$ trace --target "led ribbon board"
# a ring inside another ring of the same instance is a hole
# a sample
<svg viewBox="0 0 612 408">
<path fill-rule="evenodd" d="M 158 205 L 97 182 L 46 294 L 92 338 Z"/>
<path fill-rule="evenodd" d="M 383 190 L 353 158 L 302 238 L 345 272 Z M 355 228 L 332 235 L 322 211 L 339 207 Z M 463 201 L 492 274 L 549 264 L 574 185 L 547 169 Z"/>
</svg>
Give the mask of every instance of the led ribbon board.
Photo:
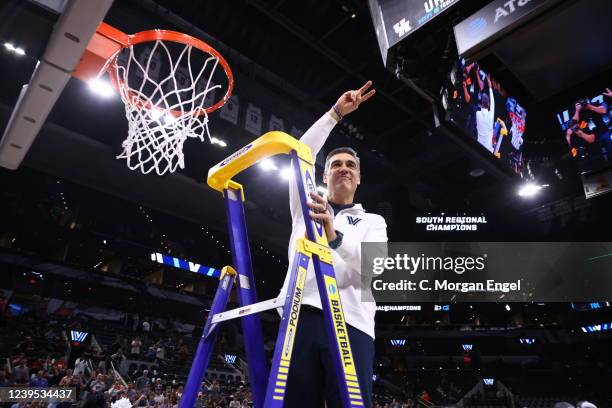
<svg viewBox="0 0 612 408">
<path fill-rule="evenodd" d="M 72 330 L 70 332 L 71 340 L 74 342 L 82 343 L 84 341 L 88 334 L 87 332 L 84 332 Z"/>
<path fill-rule="evenodd" d="M 191 272 L 201 274 L 207 276 L 216 278 L 220 277 L 221 271 L 212 267 L 205 266 L 200 264 L 170 256 L 164 255 L 160 253 L 151 253 L 151 260 L 158 263 L 170 266 L 181 269 L 187 270 Z"/>
<path fill-rule="evenodd" d="M 521 0 L 517 1 L 511 0 L 495 0 L 487 5 L 458 24 L 454 28 L 454 35 L 456 42 L 459 55 L 466 56 L 470 56 L 477 52 L 483 45 L 501 37 L 505 33 L 515 28 L 521 23 L 527 20 L 527 16 L 533 17 L 551 3 L 544 0 Z"/>
<path fill-rule="evenodd" d="M 585 333 L 591 333 L 596 332 L 607 331 L 612 330 L 612 323 L 602 323 L 604 324 L 599 324 L 582 327 L 581 326 L 581 330 Z"/>
<path fill-rule="evenodd" d="M 573 303 L 572 301 L 571 305 L 572 309 L 580 311 L 591 310 L 600 309 L 608 307 L 610 307 L 610 302 L 602 302 L 580 303 Z"/>
</svg>

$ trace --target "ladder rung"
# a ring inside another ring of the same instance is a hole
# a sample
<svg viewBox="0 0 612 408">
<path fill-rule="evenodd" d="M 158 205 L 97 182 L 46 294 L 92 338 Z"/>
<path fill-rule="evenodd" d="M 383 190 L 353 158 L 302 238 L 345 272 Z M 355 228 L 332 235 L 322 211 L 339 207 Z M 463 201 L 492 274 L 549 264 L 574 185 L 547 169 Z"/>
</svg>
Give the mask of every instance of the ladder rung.
<svg viewBox="0 0 612 408">
<path fill-rule="evenodd" d="M 215 314 L 212 319 L 212 324 L 214 324 L 233 319 L 250 315 L 256 313 L 284 306 L 284 298 L 278 297 L 246 306 Z"/>
</svg>

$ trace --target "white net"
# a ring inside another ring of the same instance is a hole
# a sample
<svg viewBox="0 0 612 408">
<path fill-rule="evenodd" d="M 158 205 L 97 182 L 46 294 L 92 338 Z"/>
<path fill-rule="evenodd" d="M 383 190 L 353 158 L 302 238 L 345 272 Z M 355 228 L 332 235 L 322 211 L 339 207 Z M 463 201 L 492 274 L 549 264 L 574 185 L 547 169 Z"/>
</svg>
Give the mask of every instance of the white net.
<svg viewBox="0 0 612 408">
<path fill-rule="evenodd" d="M 218 58 L 189 45 L 166 42 L 158 40 L 144 53 L 136 53 L 133 46 L 127 48 L 116 58 L 115 69 L 110 71 L 118 87 L 125 106 L 126 117 L 129 123 L 128 136 L 122 144 L 123 152 L 116 158 L 125 159 L 130 170 L 140 170 L 144 175 L 154 171 L 159 175 L 185 168 L 183 149 L 185 141 L 189 138 L 210 139 L 208 124 L 208 116 L 205 109 L 211 105 L 210 100 L 214 98 L 214 89 L 222 87 L 211 82 L 218 65 Z"/>
</svg>

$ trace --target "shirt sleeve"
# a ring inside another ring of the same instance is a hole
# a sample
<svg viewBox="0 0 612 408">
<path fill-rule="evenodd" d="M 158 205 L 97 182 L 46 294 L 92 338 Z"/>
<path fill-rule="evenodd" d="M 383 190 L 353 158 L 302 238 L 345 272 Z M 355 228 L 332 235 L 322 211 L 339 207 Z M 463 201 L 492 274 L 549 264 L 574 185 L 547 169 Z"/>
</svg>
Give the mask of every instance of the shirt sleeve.
<svg viewBox="0 0 612 408">
<path fill-rule="evenodd" d="M 313 159 L 314 159 L 324 145 L 332 130 L 337 123 L 335 119 L 327 111 L 323 116 L 312 125 L 303 135 L 299 140 L 311 148 Z M 294 174 L 292 170 L 289 183 L 290 209 L 293 223 L 302 222 L 302 214 L 300 204 L 299 194 L 294 177 Z M 313 173 L 313 180 L 315 176 Z"/>
<path fill-rule="evenodd" d="M 312 125 L 302 136 L 299 140 L 311 148 L 314 159 L 325 143 L 334 126 L 338 123 L 327 111 L 323 116 Z"/>
</svg>

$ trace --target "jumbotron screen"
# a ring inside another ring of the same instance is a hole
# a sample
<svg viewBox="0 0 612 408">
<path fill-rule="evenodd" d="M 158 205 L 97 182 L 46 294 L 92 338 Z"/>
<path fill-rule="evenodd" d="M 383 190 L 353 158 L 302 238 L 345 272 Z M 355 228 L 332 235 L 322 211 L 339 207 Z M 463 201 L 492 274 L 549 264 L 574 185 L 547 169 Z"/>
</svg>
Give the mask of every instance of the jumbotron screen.
<svg viewBox="0 0 612 408">
<path fill-rule="evenodd" d="M 442 92 L 442 99 L 444 107 L 449 113 L 450 120 L 457 126 L 465 131 L 469 137 L 477 141 L 490 152 L 505 163 L 515 174 L 520 174 L 523 167 L 523 157 L 522 152 L 523 138 L 526 128 L 526 119 L 527 113 L 514 97 L 508 94 L 499 82 L 491 75 L 483 70 L 477 62 L 468 63 L 461 59 L 454 64 L 449 76 L 449 84 Z"/>
<path fill-rule="evenodd" d="M 557 120 L 571 156 L 581 163 L 582 171 L 593 170 L 609 166 L 612 162 L 612 113 L 610 106 L 612 95 L 610 88 L 606 88 L 599 94 L 592 97 L 586 97 L 580 98 L 571 106 L 557 114 Z"/>
</svg>

